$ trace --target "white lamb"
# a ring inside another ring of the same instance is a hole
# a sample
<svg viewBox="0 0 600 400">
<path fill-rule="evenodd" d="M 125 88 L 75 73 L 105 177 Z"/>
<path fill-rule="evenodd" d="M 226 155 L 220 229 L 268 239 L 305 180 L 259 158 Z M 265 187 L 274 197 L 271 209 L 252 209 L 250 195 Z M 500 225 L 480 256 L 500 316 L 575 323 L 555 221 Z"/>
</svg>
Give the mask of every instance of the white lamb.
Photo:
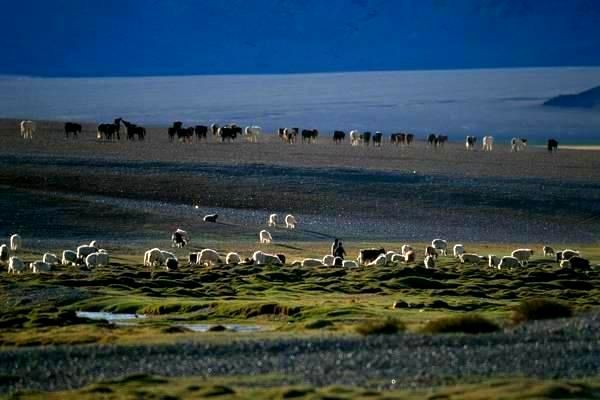
<svg viewBox="0 0 600 400">
<path fill-rule="evenodd" d="M 271 235 L 268 231 L 264 230 L 261 230 L 259 233 L 259 237 L 260 243 L 268 243 L 266 244 L 272 243 L 273 240 Z"/>
<path fill-rule="evenodd" d="M 368 266 L 385 266 L 387 261 L 387 259 L 386 254 L 380 254 L 376 259 L 371 262 L 366 265 Z"/>
<path fill-rule="evenodd" d="M 221 264 L 221 260 L 217 251 L 212 249 L 203 249 L 198 255 L 198 264 L 205 265 L 214 265 Z"/>
<path fill-rule="evenodd" d="M 277 214 L 273 213 L 274 214 L 270 214 L 267 224 L 270 227 L 276 227 L 277 225 Z"/>
<path fill-rule="evenodd" d="M 158 248 L 154 248 L 145 252 L 144 257 L 144 266 L 156 266 L 161 264 L 162 262 L 162 254 L 160 249 Z"/>
<path fill-rule="evenodd" d="M 447 256 L 447 250 L 448 244 L 446 240 L 440 239 L 434 239 L 431 244 L 431 246 L 435 248 L 438 253 L 443 254 L 441 255 Z"/>
<path fill-rule="evenodd" d="M 226 264 L 231 265 L 236 265 L 240 263 L 241 262 L 241 258 L 239 254 L 234 252 L 229 252 L 226 256 Z"/>
<path fill-rule="evenodd" d="M 302 259 L 302 267 L 317 267 L 324 266 L 324 265 L 322 261 L 323 260 L 317 259 L 312 258 Z"/>
<path fill-rule="evenodd" d="M 322 264 L 326 266 L 334 266 L 335 262 L 335 257 L 331 255 L 327 255 L 323 257 Z"/>
<path fill-rule="evenodd" d="M 57 256 L 55 254 L 49 253 L 45 253 L 43 256 L 42 261 L 49 264 L 53 265 L 58 264 L 59 260 Z"/>
<path fill-rule="evenodd" d="M 270 264 L 277 265 L 282 265 L 281 259 L 277 256 L 272 254 L 265 253 L 261 251 L 257 251 L 253 254 L 252 259 L 256 265 L 266 265 Z"/>
<path fill-rule="evenodd" d="M 22 246 L 22 240 L 21 236 L 17 234 L 13 234 L 10 238 L 10 247 L 11 251 L 15 252 L 19 250 Z"/>
<path fill-rule="evenodd" d="M 453 248 L 453 254 L 455 258 L 459 258 L 461 254 L 464 254 L 465 252 L 464 246 L 461 244 L 455 244 Z"/>
<path fill-rule="evenodd" d="M 62 259 L 61 261 L 62 265 L 77 265 L 77 254 L 75 251 L 69 250 L 64 250 L 62 254 Z"/>
<path fill-rule="evenodd" d="M 293 215 L 289 214 L 287 216 L 286 214 L 285 220 L 286 228 L 291 229 L 295 229 L 296 227 L 297 221 Z"/>
<path fill-rule="evenodd" d="M 520 261 L 516 257 L 510 256 L 505 256 L 503 257 L 502 257 L 499 264 L 498 265 L 498 269 L 509 268 L 518 268 L 522 266 Z"/>
<path fill-rule="evenodd" d="M 40 273 L 51 272 L 51 265 L 40 260 L 38 260 L 31 263 L 30 264 L 30 268 L 33 273 Z"/>
<path fill-rule="evenodd" d="M 8 273 L 19 274 L 25 272 L 26 268 L 25 264 L 18 257 L 14 256 L 11 256 L 9 260 Z"/>
</svg>

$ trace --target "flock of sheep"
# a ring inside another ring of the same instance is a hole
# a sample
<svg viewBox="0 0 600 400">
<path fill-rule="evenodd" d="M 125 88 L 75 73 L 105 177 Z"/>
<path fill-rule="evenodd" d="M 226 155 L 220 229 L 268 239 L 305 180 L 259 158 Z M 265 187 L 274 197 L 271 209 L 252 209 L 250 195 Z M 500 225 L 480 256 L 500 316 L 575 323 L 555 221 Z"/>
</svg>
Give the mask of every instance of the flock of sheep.
<svg viewBox="0 0 600 400">
<path fill-rule="evenodd" d="M 26 272 L 28 270 L 33 273 L 46 273 L 51 272 L 53 266 L 60 264 L 67 266 L 72 265 L 76 266 L 80 265 L 84 265 L 88 268 L 93 268 L 99 266 L 105 266 L 110 264 L 110 257 L 108 252 L 103 249 L 99 249 L 96 241 L 92 241 L 91 243 L 78 246 L 76 251 L 70 250 L 64 250 L 61 259 L 55 254 L 51 253 L 44 253 L 41 260 L 36 260 L 26 265 L 17 255 L 11 255 L 11 253 L 15 254 L 21 250 L 22 246 L 22 240 L 21 236 L 17 234 L 13 234 L 10 238 L 10 248 L 5 244 L 0 245 L 0 263 L 8 265 L 8 273 L 19 274 Z"/>
</svg>

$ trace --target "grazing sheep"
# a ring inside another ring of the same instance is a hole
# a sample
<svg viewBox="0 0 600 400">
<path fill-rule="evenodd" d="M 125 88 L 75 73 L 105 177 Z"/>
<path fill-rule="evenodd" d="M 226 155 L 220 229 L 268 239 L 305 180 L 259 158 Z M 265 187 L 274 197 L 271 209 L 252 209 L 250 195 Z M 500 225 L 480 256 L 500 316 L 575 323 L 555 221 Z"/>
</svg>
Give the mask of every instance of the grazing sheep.
<svg viewBox="0 0 600 400">
<path fill-rule="evenodd" d="M 464 254 L 465 252 L 464 246 L 461 244 L 455 244 L 453 248 L 453 255 L 455 258 L 459 258 L 461 254 Z"/>
<path fill-rule="evenodd" d="M 287 259 L 285 255 L 283 254 L 276 254 L 277 258 L 279 258 L 279 261 L 280 259 L 282 265 L 286 263 L 286 259 Z"/>
<path fill-rule="evenodd" d="M 447 256 L 447 250 L 448 244 L 446 240 L 440 239 L 435 239 L 431 242 L 431 246 L 442 255 Z"/>
<path fill-rule="evenodd" d="M 22 240 L 21 236 L 17 234 L 13 234 L 10 238 L 10 247 L 11 251 L 15 252 L 19 250 L 22 246 Z"/>
<path fill-rule="evenodd" d="M 58 264 L 59 259 L 58 258 L 55 254 L 49 253 L 45 253 L 43 256 L 42 261 L 49 264 L 53 265 Z"/>
<path fill-rule="evenodd" d="M 357 262 L 361 265 L 365 265 L 375 260 L 378 256 L 382 254 L 385 255 L 386 251 L 382 248 L 378 249 L 372 248 L 368 249 L 360 249 L 359 254 L 357 258 Z"/>
<path fill-rule="evenodd" d="M 521 262 L 516 257 L 510 256 L 503 256 L 498 265 L 498 269 L 509 268 L 518 268 L 522 266 Z"/>
<path fill-rule="evenodd" d="M 387 261 L 387 259 L 386 254 L 380 254 L 376 259 L 367 264 L 367 266 L 385 266 Z"/>
<path fill-rule="evenodd" d="M 64 250 L 62 254 L 62 257 L 61 264 L 66 266 L 67 265 L 77 265 L 77 254 L 75 251 L 69 250 Z"/>
<path fill-rule="evenodd" d="M 324 256 L 322 261 L 323 265 L 328 266 L 334 266 L 335 257 L 331 255 L 328 255 Z"/>
<path fill-rule="evenodd" d="M 14 256 L 13 256 L 9 258 L 8 273 L 19 274 L 23 273 L 26 269 L 25 265 L 18 257 Z"/>
<path fill-rule="evenodd" d="M 5 263 L 7 263 L 9 259 L 10 255 L 8 248 L 9 247 L 5 244 L 2 244 L 0 247 L 0 262 Z"/>
<path fill-rule="evenodd" d="M 266 265 L 270 264 L 277 265 L 281 265 L 283 264 L 279 257 L 275 255 L 262 252 L 263 251 L 257 251 L 253 254 L 252 259 L 256 265 Z"/>
<path fill-rule="evenodd" d="M 172 247 L 176 247 L 181 248 L 185 247 L 188 244 L 190 240 L 189 234 L 185 231 L 179 228 L 178 228 L 171 234 Z"/>
<path fill-rule="evenodd" d="M 400 255 L 394 251 L 389 251 L 385 254 L 386 256 L 386 263 L 387 263 L 391 262 L 394 255 Z"/>
<path fill-rule="evenodd" d="M 395 254 L 391 257 L 390 261 L 395 263 L 396 262 L 400 262 L 405 260 L 405 256 L 401 254 Z"/>
<path fill-rule="evenodd" d="M 259 233 L 259 237 L 260 243 L 268 243 L 266 244 L 272 243 L 273 240 L 271 235 L 268 231 L 264 230 L 261 230 Z"/>
<path fill-rule="evenodd" d="M 409 251 L 413 251 L 413 247 L 409 244 L 403 244 L 401 249 L 401 253 L 403 256 Z"/>
<path fill-rule="evenodd" d="M 556 258 L 557 262 L 559 262 L 564 259 L 564 260 L 568 260 L 574 256 L 580 256 L 580 253 L 577 251 L 569 249 L 565 249 L 565 250 L 556 253 Z"/>
<path fill-rule="evenodd" d="M 196 252 L 192 253 L 189 253 L 188 257 L 188 261 L 189 265 L 196 265 L 198 262 L 198 253 L 194 253 Z"/>
<path fill-rule="evenodd" d="M 323 260 L 311 258 L 306 258 L 308 259 L 303 259 L 301 265 L 303 267 L 317 267 L 324 266 L 324 265 L 322 261 Z"/>
<path fill-rule="evenodd" d="M 100 249 L 96 254 L 96 262 L 98 266 L 108 266 L 110 263 L 110 257 L 106 250 Z"/>
<path fill-rule="evenodd" d="M 334 257 L 334 261 L 333 265 L 337 267 L 341 267 L 343 266 L 343 262 L 344 260 L 340 257 Z"/>
<path fill-rule="evenodd" d="M 561 260 L 559 266 L 560 264 L 560 268 L 570 268 L 571 266 L 570 261 L 568 260 Z"/>
<path fill-rule="evenodd" d="M 273 213 L 275 214 L 270 214 L 267 224 L 270 227 L 276 227 L 277 225 L 277 214 Z"/>
<path fill-rule="evenodd" d="M 219 264 L 222 262 L 216 250 L 210 249 L 204 249 L 199 253 L 198 258 L 198 264 L 205 265 L 214 265 Z"/>
<path fill-rule="evenodd" d="M 31 263 L 30 264 L 30 268 L 33 273 L 40 273 L 51 272 L 51 265 L 40 260 L 38 260 Z"/>
<path fill-rule="evenodd" d="M 83 263 L 83 260 L 90 254 L 98 252 L 98 248 L 92 246 L 86 245 L 82 245 L 77 248 L 77 257 L 80 263 Z"/>
<path fill-rule="evenodd" d="M 178 269 L 178 260 L 174 258 L 167 258 L 165 264 L 167 272 L 168 271 L 174 271 Z"/>
<path fill-rule="evenodd" d="M 297 221 L 293 215 L 289 214 L 287 216 L 286 214 L 285 220 L 286 228 L 291 229 L 295 229 L 296 227 Z"/>
<path fill-rule="evenodd" d="M 500 258 L 494 255 L 488 255 L 488 263 L 489 267 L 494 268 L 498 268 L 498 267 L 500 263 Z"/>
<path fill-rule="evenodd" d="M 467 263 L 472 264 L 478 264 L 481 260 L 479 255 L 472 253 L 462 253 L 459 258 L 461 263 L 463 264 Z"/>
<path fill-rule="evenodd" d="M 108 253 L 104 252 L 98 252 L 90 254 L 85 258 L 85 263 L 86 267 L 91 268 L 109 265 L 109 257 Z M 165 259 L 163 258 L 162 257 L 161 261 Z"/>
<path fill-rule="evenodd" d="M 358 268 L 359 266 L 357 262 L 352 260 L 344 260 L 342 264 L 342 267 L 345 268 Z"/>
<path fill-rule="evenodd" d="M 226 256 L 226 264 L 231 265 L 236 265 L 240 263 L 241 262 L 241 258 L 238 253 L 233 252 L 229 252 Z"/>
<path fill-rule="evenodd" d="M 160 265 L 162 262 L 162 254 L 160 249 L 158 248 L 154 248 L 145 252 L 144 257 L 144 266 L 153 266 Z"/>
<path fill-rule="evenodd" d="M 433 246 L 426 246 L 424 253 L 424 257 L 430 256 L 436 258 L 438 257 L 438 253 L 437 252 Z"/>
<path fill-rule="evenodd" d="M 589 270 L 590 268 L 590 264 L 589 260 L 583 258 L 578 256 L 574 256 L 567 260 L 563 260 L 568 262 L 570 267 L 570 268 L 574 269 L 585 270 Z M 562 261 L 561 263 L 561 268 L 562 266 Z"/>
<path fill-rule="evenodd" d="M 177 259 L 176 255 L 173 253 L 168 251 L 162 250 L 161 251 L 161 264 L 163 264 L 166 262 L 167 258 L 173 258 Z"/>
<path fill-rule="evenodd" d="M 209 214 L 205 216 L 204 215 L 203 221 L 205 222 L 209 222 L 216 223 L 218 218 L 218 214 Z"/>
<path fill-rule="evenodd" d="M 99 248 L 97 247 L 99 247 L 96 240 L 92 240 L 89 245 L 91 247 Z"/>
<path fill-rule="evenodd" d="M 530 257 L 533 255 L 534 251 L 531 249 L 516 249 L 518 250 L 514 250 L 511 254 L 511 256 L 517 258 L 521 263 L 523 265 L 527 264 Z"/>
<path fill-rule="evenodd" d="M 431 256 L 427 256 L 424 260 L 424 264 L 425 268 L 430 269 L 436 268 L 435 267 L 435 258 Z"/>
<path fill-rule="evenodd" d="M 409 251 L 405 254 L 404 255 L 404 262 L 407 263 L 414 263 L 416 260 L 416 255 L 414 251 Z"/>
<path fill-rule="evenodd" d="M 547 246 L 543 246 L 543 253 L 544 257 L 553 256 L 555 256 L 555 250 L 551 247 Z"/>
</svg>

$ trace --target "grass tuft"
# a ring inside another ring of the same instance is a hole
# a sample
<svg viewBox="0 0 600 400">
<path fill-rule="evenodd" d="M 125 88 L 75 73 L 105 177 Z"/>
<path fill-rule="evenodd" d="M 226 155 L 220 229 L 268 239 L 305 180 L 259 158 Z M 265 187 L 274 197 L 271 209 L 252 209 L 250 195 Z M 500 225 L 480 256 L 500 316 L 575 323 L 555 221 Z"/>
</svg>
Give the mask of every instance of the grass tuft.
<svg viewBox="0 0 600 400">
<path fill-rule="evenodd" d="M 360 324 L 356 328 L 356 332 L 364 336 L 368 335 L 383 334 L 395 334 L 401 331 L 405 331 L 405 325 L 401 321 L 391 318 L 383 320 L 372 320 L 366 321 Z"/>
<path fill-rule="evenodd" d="M 424 332 L 433 334 L 440 333 L 463 333 L 472 334 L 491 333 L 500 330 L 500 326 L 493 322 L 479 315 L 471 314 L 473 315 L 463 315 L 440 318 L 427 323 L 423 329 Z"/>
<path fill-rule="evenodd" d="M 517 324 L 529 321 L 571 317 L 573 314 L 571 307 L 567 304 L 553 300 L 539 299 L 523 300 L 519 305 L 514 308 L 512 318 L 513 322 Z"/>
</svg>

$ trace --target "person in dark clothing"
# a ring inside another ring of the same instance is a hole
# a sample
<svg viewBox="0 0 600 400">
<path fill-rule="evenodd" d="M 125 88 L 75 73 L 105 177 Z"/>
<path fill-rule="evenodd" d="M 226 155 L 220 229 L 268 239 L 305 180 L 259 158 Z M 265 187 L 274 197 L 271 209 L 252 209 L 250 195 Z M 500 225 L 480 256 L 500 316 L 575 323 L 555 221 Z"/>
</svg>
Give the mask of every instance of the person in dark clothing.
<svg viewBox="0 0 600 400">
<path fill-rule="evenodd" d="M 346 253 L 341 241 L 339 241 L 336 249 L 334 252 L 334 257 L 339 257 L 343 260 Z"/>
<path fill-rule="evenodd" d="M 339 244 L 339 239 L 337 238 L 336 237 L 331 247 L 331 255 L 335 257 L 335 253 L 337 248 Z"/>
</svg>

